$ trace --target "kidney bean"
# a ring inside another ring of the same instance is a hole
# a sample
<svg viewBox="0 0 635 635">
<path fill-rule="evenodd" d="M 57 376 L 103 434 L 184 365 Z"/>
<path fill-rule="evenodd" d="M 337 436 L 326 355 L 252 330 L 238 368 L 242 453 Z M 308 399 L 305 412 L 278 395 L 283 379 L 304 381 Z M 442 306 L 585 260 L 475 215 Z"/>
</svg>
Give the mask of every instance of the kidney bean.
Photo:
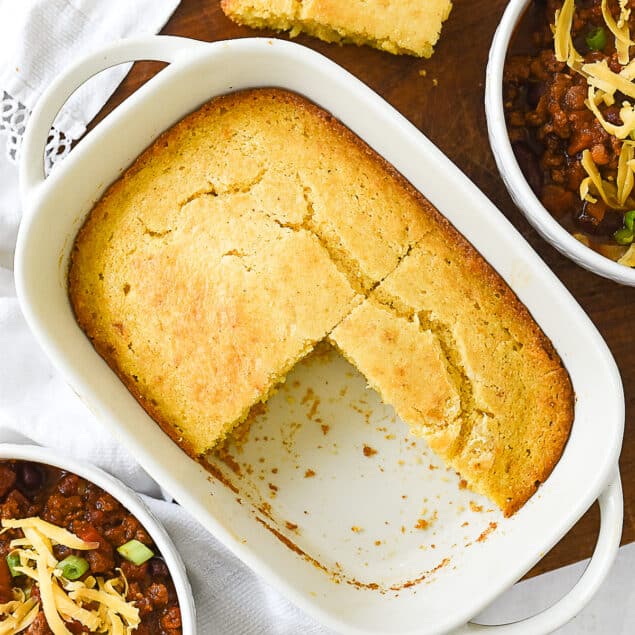
<svg viewBox="0 0 635 635">
<path fill-rule="evenodd" d="M 612 234 L 623 226 L 623 216 L 621 212 L 613 210 L 607 210 L 607 211 L 598 228 L 601 233 L 610 235 Z"/>
<path fill-rule="evenodd" d="M 5 558 L 0 558 L 0 603 L 5 603 L 13 600 L 11 575 Z"/>
<path fill-rule="evenodd" d="M 586 231 L 590 233 L 595 233 L 598 227 L 604 218 L 606 211 L 606 206 L 603 201 L 599 200 L 595 203 L 591 203 L 584 201 L 582 208 L 575 218 L 576 223 Z"/>
<path fill-rule="evenodd" d="M 151 559 L 148 563 L 149 567 L 149 572 L 152 577 L 167 577 L 169 574 L 167 566 L 165 562 L 160 558 L 155 557 Z"/>
<path fill-rule="evenodd" d="M 513 143 L 513 150 L 520 167 L 532 190 L 539 196 L 542 190 L 543 182 L 543 175 L 538 158 L 532 151 L 527 143 L 521 141 Z"/>
<path fill-rule="evenodd" d="M 22 491 L 27 493 L 35 490 L 41 486 L 43 479 L 42 473 L 39 467 L 31 463 L 24 462 L 17 464 L 17 482 L 18 486 Z"/>
<path fill-rule="evenodd" d="M 541 98 L 545 91 L 545 87 L 544 82 L 540 82 L 530 81 L 527 85 L 526 97 L 527 103 L 531 108 L 536 108 Z"/>
</svg>

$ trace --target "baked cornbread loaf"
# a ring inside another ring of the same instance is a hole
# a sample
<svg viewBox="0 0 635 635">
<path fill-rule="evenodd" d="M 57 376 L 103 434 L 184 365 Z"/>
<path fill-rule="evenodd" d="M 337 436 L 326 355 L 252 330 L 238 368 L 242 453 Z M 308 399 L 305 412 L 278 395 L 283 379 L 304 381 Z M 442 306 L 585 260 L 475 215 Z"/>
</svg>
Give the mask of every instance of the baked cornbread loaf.
<svg viewBox="0 0 635 635">
<path fill-rule="evenodd" d="M 349 0 L 344 2 L 339 0 L 221 0 L 221 6 L 226 15 L 237 23 L 256 28 L 270 28 L 280 31 L 291 30 L 291 37 L 303 32 L 329 42 L 353 43 L 359 45 L 368 45 L 395 54 L 404 54 L 429 58 L 440 35 L 442 24 L 449 16 L 452 6 L 451 0 Z"/>
<path fill-rule="evenodd" d="M 195 458 L 206 453 L 247 415 L 321 339 L 328 339 L 358 368 L 417 435 L 421 435 L 477 491 L 488 495 L 509 515 L 521 506 L 550 472 L 562 452 L 573 419 L 573 397 L 569 378 L 552 346 L 506 284 L 440 214 L 398 173 L 343 125 L 301 97 L 279 89 L 255 89 L 216 98 L 160 136 L 110 188 L 90 213 L 73 246 L 68 291 L 79 325 L 144 408 L 182 448 Z"/>
</svg>

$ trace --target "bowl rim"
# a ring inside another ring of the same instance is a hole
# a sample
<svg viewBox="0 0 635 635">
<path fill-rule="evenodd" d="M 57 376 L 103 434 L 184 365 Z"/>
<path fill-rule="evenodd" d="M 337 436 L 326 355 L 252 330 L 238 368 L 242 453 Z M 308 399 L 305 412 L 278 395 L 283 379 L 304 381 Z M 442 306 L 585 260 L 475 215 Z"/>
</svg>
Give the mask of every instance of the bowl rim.
<svg viewBox="0 0 635 635">
<path fill-rule="evenodd" d="M 152 538 L 166 563 L 176 590 L 182 621 L 182 635 L 196 635 L 196 612 L 191 588 L 184 563 L 174 543 L 161 523 L 136 492 L 115 477 L 94 465 L 78 461 L 61 453 L 57 450 L 33 444 L 9 443 L 0 443 L 0 460 L 17 460 L 39 463 L 66 470 L 88 480 L 116 498 L 142 525 Z"/>
<path fill-rule="evenodd" d="M 565 256 L 584 268 L 599 275 L 625 285 L 635 286 L 635 269 L 618 263 L 594 251 L 579 241 L 563 227 L 542 204 L 529 185 L 515 157 L 509 138 L 505 121 L 502 90 L 503 72 L 509 44 L 518 23 L 532 0 L 510 0 L 494 36 L 490 50 L 486 72 L 485 97 L 485 109 L 490 145 L 499 171 L 507 189 L 515 203 L 539 234 Z"/>
</svg>

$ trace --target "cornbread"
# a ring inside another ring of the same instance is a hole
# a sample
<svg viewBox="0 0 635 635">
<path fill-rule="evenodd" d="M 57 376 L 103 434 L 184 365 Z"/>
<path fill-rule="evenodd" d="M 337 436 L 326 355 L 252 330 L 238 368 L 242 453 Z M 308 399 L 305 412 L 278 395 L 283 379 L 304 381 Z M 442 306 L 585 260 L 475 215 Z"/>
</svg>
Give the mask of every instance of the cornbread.
<svg viewBox="0 0 635 635">
<path fill-rule="evenodd" d="M 404 54 L 429 58 L 440 35 L 442 24 L 449 16 L 452 6 L 451 0 L 427 0 L 423 2 L 415 0 L 349 0 L 345 2 L 334 0 L 221 0 L 221 6 L 226 15 L 235 22 L 255 28 L 269 28 L 280 31 L 291 31 L 291 37 L 303 32 L 329 42 L 353 43 L 359 45 L 366 45 L 395 54 Z"/>
<path fill-rule="evenodd" d="M 472 488 L 490 497 L 508 516 L 518 509 L 550 472 L 567 439 L 573 413 L 569 378 L 554 349 L 513 293 L 458 233 L 451 230 L 431 233 L 404 258 L 396 269 L 328 337 L 354 365 L 409 425 L 413 434 L 424 437 L 431 448 L 468 480 Z"/>
<path fill-rule="evenodd" d="M 266 399 L 294 365 L 326 338 L 351 361 L 409 426 L 465 478 L 472 488 L 491 497 L 507 515 L 519 508 L 549 474 L 563 450 L 573 418 L 573 396 L 568 374 L 545 336 L 509 288 L 471 246 L 406 180 L 343 125 L 301 97 L 279 89 L 253 89 L 216 98 L 159 137 L 97 203 L 74 241 L 69 276 L 69 294 L 79 325 L 144 408 L 181 447 L 195 458 L 206 453 L 244 419 L 252 407 Z"/>
</svg>

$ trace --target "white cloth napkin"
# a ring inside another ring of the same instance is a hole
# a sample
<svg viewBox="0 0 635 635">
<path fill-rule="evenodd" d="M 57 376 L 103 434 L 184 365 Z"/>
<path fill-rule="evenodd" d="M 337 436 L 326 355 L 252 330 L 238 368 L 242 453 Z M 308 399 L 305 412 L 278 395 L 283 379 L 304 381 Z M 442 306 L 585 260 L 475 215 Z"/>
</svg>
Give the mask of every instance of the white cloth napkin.
<svg viewBox="0 0 635 635">
<path fill-rule="evenodd" d="M 54 370 L 29 332 L 18 305 L 13 282 L 12 257 L 20 215 L 17 169 L 7 156 L 15 151 L 23 120 L 26 115 L 48 83 L 69 62 L 103 42 L 127 36 L 156 32 L 170 15 L 179 0 L 0 0 L 0 98 L 3 108 L 0 114 L 0 442 L 35 442 L 104 468 L 146 496 L 146 502 L 162 521 L 184 559 L 192 585 L 198 613 L 198 632 L 202 635 L 296 634 L 323 635 L 329 633 L 256 577 L 179 506 L 161 499 L 161 492 L 156 483 L 140 468 L 134 458 L 105 431 Z M 567 635 L 579 633 L 625 634 L 633 632 L 633 586 L 631 572 L 635 566 L 635 547 L 627 547 L 599 596 L 576 620 L 560 631 Z M 492 623 L 525 615 L 548 604 L 565 592 L 582 570 L 580 564 L 518 585 L 483 615 Z M 57 134 L 72 139 L 79 137 L 127 71 L 122 67 L 104 73 L 75 95 L 56 120 Z M 65 154 L 58 148 L 51 153 Z"/>
<path fill-rule="evenodd" d="M 107 42 L 131 36 L 155 33 L 161 28 L 178 4 L 180 0 L 0 0 L 0 88 L 31 111 L 43 91 L 65 65 Z M 87 126 L 129 70 L 130 65 L 123 65 L 106 70 L 88 82 L 76 92 L 62 109 L 54 126 L 72 139 L 78 139 L 83 134 Z"/>
</svg>

